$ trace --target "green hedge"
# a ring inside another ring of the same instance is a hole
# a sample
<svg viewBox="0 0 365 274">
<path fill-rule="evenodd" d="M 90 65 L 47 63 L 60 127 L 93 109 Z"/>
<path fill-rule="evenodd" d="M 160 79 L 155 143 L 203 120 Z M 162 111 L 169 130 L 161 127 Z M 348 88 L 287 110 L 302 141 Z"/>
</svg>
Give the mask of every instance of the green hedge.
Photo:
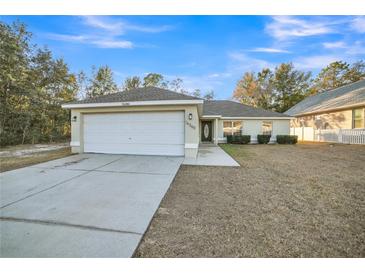
<svg viewBox="0 0 365 274">
<path fill-rule="evenodd" d="M 278 145 L 279 144 L 296 144 L 298 140 L 298 136 L 292 135 L 277 135 L 276 137 Z"/>
<path fill-rule="evenodd" d="M 236 144 L 248 144 L 250 141 L 250 137 L 252 136 L 248 135 L 238 135 L 236 136 L 227 136 L 227 143 Z"/>
<path fill-rule="evenodd" d="M 271 136 L 272 135 L 257 135 L 257 139 L 259 144 L 265 144 L 269 143 Z"/>
</svg>

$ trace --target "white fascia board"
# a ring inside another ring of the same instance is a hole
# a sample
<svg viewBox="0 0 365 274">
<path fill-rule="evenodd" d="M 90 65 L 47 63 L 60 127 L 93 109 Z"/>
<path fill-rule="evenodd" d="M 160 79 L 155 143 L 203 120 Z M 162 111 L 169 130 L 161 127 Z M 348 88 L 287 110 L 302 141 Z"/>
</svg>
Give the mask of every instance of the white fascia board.
<svg viewBox="0 0 365 274">
<path fill-rule="evenodd" d="M 119 107 L 138 106 L 142 106 L 163 105 L 190 105 L 203 104 L 204 100 L 157 100 L 155 101 L 141 101 L 121 102 L 99 103 L 74 104 L 63 104 L 61 108 L 68 109 L 91 108 L 113 107 Z"/>
<path fill-rule="evenodd" d="M 225 120 L 288 120 L 295 119 L 295 117 L 223 117 L 220 119 Z"/>
<path fill-rule="evenodd" d="M 220 115 L 204 115 L 200 117 L 202 118 L 200 119 L 211 118 L 222 118 L 222 116 Z"/>
</svg>

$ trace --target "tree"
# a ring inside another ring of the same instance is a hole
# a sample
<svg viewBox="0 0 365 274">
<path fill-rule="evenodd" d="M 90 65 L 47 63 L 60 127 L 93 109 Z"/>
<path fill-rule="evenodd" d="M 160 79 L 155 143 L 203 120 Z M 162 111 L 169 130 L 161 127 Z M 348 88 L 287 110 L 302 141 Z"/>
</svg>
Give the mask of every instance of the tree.
<svg viewBox="0 0 365 274">
<path fill-rule="evenodd" d="M 192 93 L 191 95 L 195 97 L 196 97 L 200 98 L 201 96 L 201 90 L 199 89 L 195 89 Z"/>
<path fill-rule="evenodd" d="M 31 33 L 26 30 L 26 25 L 16 22 L 10 25 L 0 22 L 0 105 L 1 120 L 0 123 L 0 145 L 6 145 L 12 143 L 19 143 L 19 136 L 23 136 L 24 130 L 29 127 L 30 115 L 28 108 L 29 104 L 30 86 L 28 75 L 30 60 L 29 56 L 31 51 L 31 46 L 29 42 L 31 38 Z"/>
<path fill-rule="evenodd" d="M 352 64 L 349 69 L 345 76 L 345 79 L 349 82 L 347 83 L 352 83 L 360 80 L 365 79 L 365 61 L 364 63 L 363 59 Z"/>
<path fill-rule="evenodd" d="M 46 142 L 56 140 L 63 140 L 70 135 L 69 111 L 61 108 L 62 103 L 74 100 L 78 89 L 75 75 L 69 72 L 68 67 L 62 59 L 54 59 L 51 52 L 47 48 L 41 49 L 31 43 L 31 34 L 26 30 L 26 26 L 18 22 L 10 25 L 0 22 L 0 96 L 1 100 L 0 145 L 7 145 L 25 143 Z"/>
<path fill-rule="evenodd" d="M 169 85 L 170 89 L 176 92 L 179 92 L 183 94 L 188 94 L 188 91 L 185 90 L 183 86 L 183 80 L 181 78 L 177 78 L 173 80 L 169 83 Z"/>
<path fill-rule="evenodd" d="M 256 99 L 256 103 L 257 107 L 263 108 L 266 109 L 271 109 L 273 104 L 273 97 L 272 99 L 273 91 L 273 77 L 274 77 L 273 73 L 270 69 L 266 68 L 265 68 L 260 72 L 259 72 L 257 76 L 258 86 Z"/>
<path fill-rule="evenodd" d="M 80 99 L 84 99 L 87 97 L 87 93 L 88 85 L 87 87 L 88 78 L 86 74 L 82 70 L 76 75 L 76 79 L 79 90 L 77 96 Z"/>
<path fill-rule="evenodd" d="M 273 74 L 270 69 L 265 68 L 256 75 L 253 72 L 245 73 L 242 79 L 239 81 L 233 94 L 233 98 L 237 99 L 241 103 L 263 108 L 266 109 L 270 109 L 272 106 L 273 79 Z"/>
<path fill-rule="evenodd" d="M 215 96 L 215 95 L 213 90 L 211 90 L 207 92 L 203 97 L 205 100 L 213 100 Z"/>
<path fill-rule="evenodd" d="M 139 77 L 138 76 L 135 76 L 131 77 L 127 77 L 124 82 L 122 89 L 126 91 L 128 91 L 136 88 L 140 88 L 141 86 L 141 81 Z"/>
<path fill-rule="evenodd" d="M 284 112 L 296 104 L 303 99 L 309 94 L 309 90 L 311 85 L 311 72 L 303 72 L 295 69 L 292 63 L 283 63 L 276 67 L 273 79 L 273 101 L 274 99 L 273 109 L 278 112 Z"/>
<path fill-rule="evenodd" d="M 97 96 L 109 94 L 114 93 L 118 90 L 116 83 L 114 82 L 112 70 L 106 65 L 105 66 L 101 66 L 96 72 L 95 67 L 93 67 L 92 77 L 91 82 L 87 89 L 87 97 L 92 98 Z"/>
<path fill-rule="evenodd" d="M 314 81 L 314 84 L 311 92 L 314 93 L 320 92 L 337 88 L 347 84 L 349 84 L 365 78 L 365 65 L 364 61 L 360 60 L 360 61 L 356 62 L 351 65 L 349 63 L 341 61 L 331 62 L 327 67 L 323 68 Z"/>
<path fill-rule="evenodd" d="M 143 80 L 144 80 L 143 85 L 144 87 L 148 87 L 152 86 L 153 87 L 157 87 L 166 88 L 167 86 L 167 82 L 164 81 L 164 77 L 160 74 L 156 73 L 149 73 L 149 74 L 145 76 Z"/>
<path fill-rule="evenodd" d="M 283 112 L 285 111 L 308 95 L 311 82 L 311 74 L 297 70 L 295 70 L 293 64 L 289 63 L 284 63 L 277 66 L 274 72 L 267 68 L 256 74 L 252 72 L 246 72 L 243 77 L 238 83 L 233 93 L 233 98 L 244 104 L 271 110 L 275 110 L 279 112 Z"/>
<path fill-rule="evenodd" d="M 257 99 L 258 93 L 258 82 L 256 77 L 254 73 L 252 72 L 246 72 L 243 76 L 241 80 L 239 80 L 233 93 L 233 98 L 234 98 L 243 104 L 251 105 L 257 107 L 258 105 Z"/>
</svg>

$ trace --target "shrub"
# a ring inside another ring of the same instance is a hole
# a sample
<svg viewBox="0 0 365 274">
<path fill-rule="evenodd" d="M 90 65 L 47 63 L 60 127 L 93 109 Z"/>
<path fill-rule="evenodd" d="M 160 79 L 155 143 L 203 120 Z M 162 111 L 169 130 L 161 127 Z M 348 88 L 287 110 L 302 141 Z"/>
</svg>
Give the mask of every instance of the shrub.
<svg viewBox="0 0 365 274">
<path fill-rule="evenodd" d="M 232 136 L 227 136 L 227 143 L 236 144 L 246 144 L 250 142 L 250 135 L 234 135 Z"/>
<path fill-rule="evenodd" d="M 278 145 L 279 144 L 296 144 L 298 139 L 298 136 L 294 135 L 277 135 L 276 137 Z"/>
<path fill-rule="evenodd" d="M 265 144 L 269 143 L 271 136 L 272 135 L 257 135 L 257 139 L 259 144 Z"/>
</svg>

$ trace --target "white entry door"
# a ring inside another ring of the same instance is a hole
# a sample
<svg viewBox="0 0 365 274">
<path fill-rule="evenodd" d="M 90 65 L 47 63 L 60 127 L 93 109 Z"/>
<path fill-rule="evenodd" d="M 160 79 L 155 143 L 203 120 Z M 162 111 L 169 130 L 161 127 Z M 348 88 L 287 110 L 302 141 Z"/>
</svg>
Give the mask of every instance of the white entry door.
<svg viewBox="0 0 365 274">
<path fill-rule="evenodd" d="M 178 111 L 176 112 L 142 112 L 118 113 L 96 114 L 84 114 L 84 128 L 83 132 L 84 144 L 84 152 L 120 154 L 151 155 L 161 155 L 184 156 L 184 111 Z"/>
</svg>

